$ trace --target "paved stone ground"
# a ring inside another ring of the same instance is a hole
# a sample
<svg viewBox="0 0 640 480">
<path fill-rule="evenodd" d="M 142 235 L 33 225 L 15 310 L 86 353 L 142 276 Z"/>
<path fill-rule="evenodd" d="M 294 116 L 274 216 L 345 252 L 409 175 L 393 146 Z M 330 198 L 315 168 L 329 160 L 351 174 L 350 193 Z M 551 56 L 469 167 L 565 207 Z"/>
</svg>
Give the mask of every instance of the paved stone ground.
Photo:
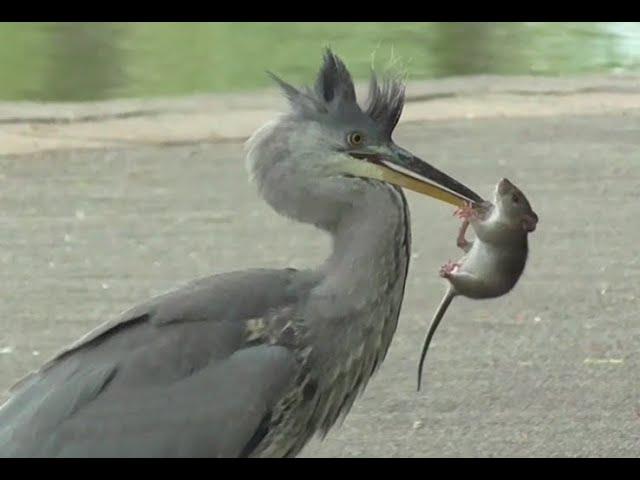
<svg viewBox="0 0 640 480">
<path fill-rule="evenodd" d="M 639 223 L 636 218 L 640 180 L 640 109 L 598 115 L 437 120 L 404 124 L 396 135 L 397 142 L 487 195 L 499 177 L 507 176 L 526 191 L 541 219 L 531 242 L 532 251 L 527 271 L 515 291 L 501 299 L 479 302 L 455 300 L 430 350 L 425 391 L 415 393 L 416 365 L 425 329 L 444 288 L 436 273 L 442 263 L 459 255 L 453 243 L 458 226 L 449 207 L 409 193 L 413 222 L 413 257 L 400 323 L 388 357 L 341 427 L 334 429 L 323 442 L 314 441 L 303 451 L 304 456 L 637 456 L 640 451 L 640 284 Z M 4 388 L 91 328 L 140 301 L 202 275 L 252 267 L 308 266 L 319 262 L 328 253 L 329 241 L 314 229 L 282 219 L 261 202 L 246 179 L 240 143 L 233 143 L 52 152 L 0 157 L 0 390 Z"/>
</svg>

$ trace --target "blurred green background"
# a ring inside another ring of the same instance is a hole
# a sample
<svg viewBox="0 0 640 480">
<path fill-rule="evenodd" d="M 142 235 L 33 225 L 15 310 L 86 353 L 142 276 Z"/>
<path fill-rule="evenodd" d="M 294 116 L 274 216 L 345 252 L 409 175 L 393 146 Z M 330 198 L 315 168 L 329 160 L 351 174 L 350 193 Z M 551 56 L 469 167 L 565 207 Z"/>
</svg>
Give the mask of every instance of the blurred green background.
<svg viewBox="0 0 640 480">
<path fill-rule="evenodd" d="M 0 100 L 78 101 L 128 97 L 177 96 L 197 93 L 252 90 L 270 85 L 264 70 L 270 69 L 293 83 L 308 83 L 318 67 L 322 48 L 329 45 L 343 57 L 357 78 L 367 77 L 374 58 L 376 67 L 383 67 L 394 60 L 406 71 L 410 80 L 472 74 L 529 75 L 552 75 L 640 71 L 640 24 L 636 23 L 1 23 L 0 28 Z"/>
</svg>

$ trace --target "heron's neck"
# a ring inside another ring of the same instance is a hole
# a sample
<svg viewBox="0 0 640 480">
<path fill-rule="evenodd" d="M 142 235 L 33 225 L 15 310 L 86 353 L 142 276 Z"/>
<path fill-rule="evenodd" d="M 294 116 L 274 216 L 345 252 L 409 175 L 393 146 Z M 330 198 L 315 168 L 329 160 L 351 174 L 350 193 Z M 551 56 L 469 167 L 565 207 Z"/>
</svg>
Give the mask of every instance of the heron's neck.
<svg viewBox="0 0 640 480">
<path fill-rule="evenodd" d="M 318 405 L 311 422 L 316 422 L 325 432 L 341 414 L 348 412 L 356 397 L 385 357 L 396 329 L 402 303 L 409 260 L 410 238 L 408 210 L 404 196 L 400 191 L 387 185 L 375 182 L 366 196 L 353 209 L 333 232 L 333 252 L 321 268 L 322 280 L 312 291 L 306 304 L 309 333 L 313 345 L 312 354 L 322 374 L 317 376 L 319 396 Z"/>
<path fill-rule="evenodd" d="M 401 191 L 383 183 L 371 182 L 371 187 L 361 201 L 354 203 L 352 208 L 339 223 L 333 233 L 333 252 L 322 267 L 325 279 L 320 288 L 326 293 L 330 293 L 337 303 L 343 302 L 350 308 L 358 310 L 365 309 L 372 304 L 378 303 L 400 285 L 403 290 L 406 275 L 410 245 L 410 237 L 408 211 L 405 199 Z"/>
</svg>

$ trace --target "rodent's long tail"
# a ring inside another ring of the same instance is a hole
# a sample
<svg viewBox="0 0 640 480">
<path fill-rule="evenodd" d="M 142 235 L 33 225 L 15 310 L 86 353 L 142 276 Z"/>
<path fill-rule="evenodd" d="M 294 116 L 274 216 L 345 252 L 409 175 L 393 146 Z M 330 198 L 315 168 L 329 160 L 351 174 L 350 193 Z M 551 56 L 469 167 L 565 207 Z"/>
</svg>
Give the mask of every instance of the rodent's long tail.
<svg viewBox="0 0 640 480">
<path fill-rule="evenodd" d="M 438 307 L 432 320 L 432 322 L 424 342 L 419 363 L 418 372 L 418 377 L 417 390 L 420 391 L 421 385 L 422 374 L 425 358 L 433 336 L 440 322 L 454 297 L 456 296 L 456 292 L 452 286 L 449 286 L 447 291 Z"/>
</svg>

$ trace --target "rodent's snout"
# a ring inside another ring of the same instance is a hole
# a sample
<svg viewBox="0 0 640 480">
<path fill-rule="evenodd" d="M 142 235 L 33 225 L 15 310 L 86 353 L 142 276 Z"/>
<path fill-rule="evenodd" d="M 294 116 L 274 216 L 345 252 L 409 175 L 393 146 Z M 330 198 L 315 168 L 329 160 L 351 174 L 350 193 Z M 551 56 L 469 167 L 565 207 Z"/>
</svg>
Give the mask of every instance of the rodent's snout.
<svg viewBox="0 0 640 480">
<path fill-rule="evenodd" d="M 525 214 L 523 217 L 523 228 L 528 232 L 532 232 L 536 230 L 537 224 L 539 220 L 538 215 L 533 212 L 529 213 L 531 214 Z"/>
</svg>

